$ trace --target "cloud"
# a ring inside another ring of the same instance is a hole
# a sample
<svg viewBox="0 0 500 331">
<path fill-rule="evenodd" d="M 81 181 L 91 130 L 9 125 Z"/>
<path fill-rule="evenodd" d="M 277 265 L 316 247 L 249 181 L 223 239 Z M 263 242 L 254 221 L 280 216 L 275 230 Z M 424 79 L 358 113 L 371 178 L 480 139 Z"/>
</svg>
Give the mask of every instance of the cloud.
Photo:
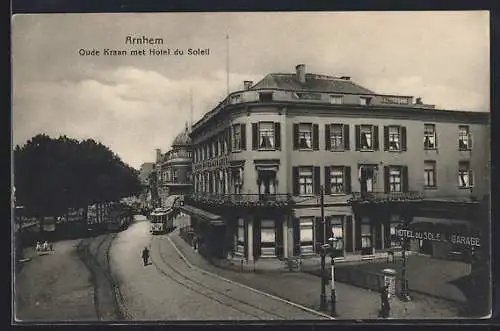
<svg viewBox="0 0 500 331">
<path fill-rule="evenodd" d="M 489 12 L 449 12 L 255 13 L 193 13 L 18 15 L 13 22 L 12 40 L 13 66 L 13 136 L 15 144 L 21 144 L 41 131 L 53 135 L 66 134 L 74 138 L 98 138 L 130 164 L 137 167 L 143 162 L 154 160 L 154 148 L 167 150 L 175 136 L 183 129 L 190 116 L 190 90 L 192 92 L 194 122 L 226 97 L 226 54 L 230 54 L 230 91 L 241 89 L 243 80 L 258 81 L 270 72 L 293 72 L 296 64 L 305 63 L 307 72 L 331 75 L 348 75 L 357 83 L 379 93 L 421 96 L 426 103 L 436 104 L 439 108 L 489 111 Z M 88 57 L 78 55 L 78 49 L 123 48 L 126 35 L 164 37 L 168 47 L 191 47 L 210 48 L 211 55 L 206 57 Z M 230 34 L 229 52 L 227 52 L 225 34 Z"/>
<path fill-rule="evenodd" d="M 44 132 L 54 137 L 64 134 L 81 139 L 94 137 L 107 145 L 125 160 L 136 167 L 146 160 L 153 160 L 153 148 L 168 149 L 173 138 L 184 129 L 185 125 L 190 119 L 190 89 L 193 93 L 193 121 L 197 120 L 208 110 L 225 97 L 225 85 L 224 74 L 220 71 L 209 77 L 192 77 L 180 80 L 172 80 L 152 70 L 144 70 L 132 67 L 120 67 L 113 70 L 100 71 L 95 74 L 95 79 L 86 79 L 79 81 L 64 80 L 60 82 L 32 82 L 14 88 L 14 113 L 13 122 L 14 144 L 22 144 L 36 132 Z M 237 88 L 246 79 L 255 79 L 246 75 L 232 74 L 233 87 Z"/>
</svg>

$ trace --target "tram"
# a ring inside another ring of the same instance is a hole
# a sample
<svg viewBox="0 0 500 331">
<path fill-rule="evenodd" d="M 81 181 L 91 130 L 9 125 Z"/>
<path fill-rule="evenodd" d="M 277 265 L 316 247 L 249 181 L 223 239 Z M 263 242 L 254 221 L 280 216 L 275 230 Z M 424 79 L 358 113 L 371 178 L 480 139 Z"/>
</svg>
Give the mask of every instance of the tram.
<svg viewBox="0 0 500 331">
<path fill-rule="evenodd" d="M 173 208 L 156 208 L 150 215 L 150 233 L 155 234 L 161 234 L 169 232 L 173 230 L 173 221 L 175 217 Z"/>
</svg>

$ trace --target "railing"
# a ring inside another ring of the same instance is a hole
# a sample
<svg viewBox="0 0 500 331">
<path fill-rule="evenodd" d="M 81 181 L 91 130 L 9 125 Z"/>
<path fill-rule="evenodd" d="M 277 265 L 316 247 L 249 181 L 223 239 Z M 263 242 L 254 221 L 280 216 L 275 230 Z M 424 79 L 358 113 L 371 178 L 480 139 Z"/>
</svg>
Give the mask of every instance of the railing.
<svg viewBox="0 0 500 331">
<path fill-rule="evenodd" d="M 415 201 L 422 200 L 424 197 L 423 193 L 415 191 L 408 192 L 388 192 L 390 193 L 382 192 L 353 192 L 350 202 L 364 202 L 377 203 L 401 201 Z"/>
<path fill-rule="evenodd" d="M 192 159 L 192 152 L 167 152 L 164 156 L 162 160 L 162 162 L 171 161 L 169 160 L 178 159 Z"/>
<path fill-rule="evenodd" d="M 194 193 L 186 197 L 186 203 L 192 202 L 204 204 L 208 204 L 218 206 L 226 205 L 229 206 L 246 206 L 250 207 L 255 206 L 274 206 L 278 207 L 291 205 L 293 202 L 291 195 L 287 194 L 230 194 L 208 193 Z"/>
</svg>

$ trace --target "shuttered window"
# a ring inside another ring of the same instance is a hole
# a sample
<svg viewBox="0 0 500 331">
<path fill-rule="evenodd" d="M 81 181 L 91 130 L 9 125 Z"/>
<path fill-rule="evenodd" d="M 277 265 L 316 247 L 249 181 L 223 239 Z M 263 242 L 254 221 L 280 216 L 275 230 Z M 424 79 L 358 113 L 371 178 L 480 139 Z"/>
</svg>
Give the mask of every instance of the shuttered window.
<svg viewBox="0 0 500 331">
<path fill-rule="evenodd" d="M 303 217 L 299 219 L 300 223 L 300 238 L 301 254 L 306 255 L 314 253 L 314 217 Z"/>
<path fill-rule="evenodd" d="M 303 167 L 299 168 L 299 194 L 302 195 L 311 195 L 314 193 L 313 188 L 313 167 Z"/>
<path fill-rule="evenodd" d="M 355 125 L 356 141 L 356 150 L 363 151 L 371 151 L 379 149 L 378 132 L 378 126 L 372 125 Z"/>
<path fill-rule="evenodd" d="M 473 186 L 473 173 L 471 168 L 470 167 L 470 162 L 466 161 L 462 161 L 460 162 L 459 163 L 459 174 L 458 172 L 459 186 L 461 188 L 468 188 Z"/>
</svg>

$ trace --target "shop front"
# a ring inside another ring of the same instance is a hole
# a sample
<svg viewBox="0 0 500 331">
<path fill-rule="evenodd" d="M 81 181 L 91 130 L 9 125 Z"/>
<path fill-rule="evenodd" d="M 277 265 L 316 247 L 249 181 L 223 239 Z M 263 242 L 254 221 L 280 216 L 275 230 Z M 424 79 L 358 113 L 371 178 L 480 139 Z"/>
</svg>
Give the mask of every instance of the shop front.
<svg viewBox="0 0 500 331">
<path fill-rule="evenodd" d="M 226 248 L 225 244 L 226 232 L 226 224 L 220 215 L 217 215 L 189 205 L 180 206 L 181 211 L 189 215 L 191 220 L 191 227 L 195 234 L 199 253 L 207 258 L 212 258 L 212 257 L 221 259 L 226 256 Z"/>
</svg>

